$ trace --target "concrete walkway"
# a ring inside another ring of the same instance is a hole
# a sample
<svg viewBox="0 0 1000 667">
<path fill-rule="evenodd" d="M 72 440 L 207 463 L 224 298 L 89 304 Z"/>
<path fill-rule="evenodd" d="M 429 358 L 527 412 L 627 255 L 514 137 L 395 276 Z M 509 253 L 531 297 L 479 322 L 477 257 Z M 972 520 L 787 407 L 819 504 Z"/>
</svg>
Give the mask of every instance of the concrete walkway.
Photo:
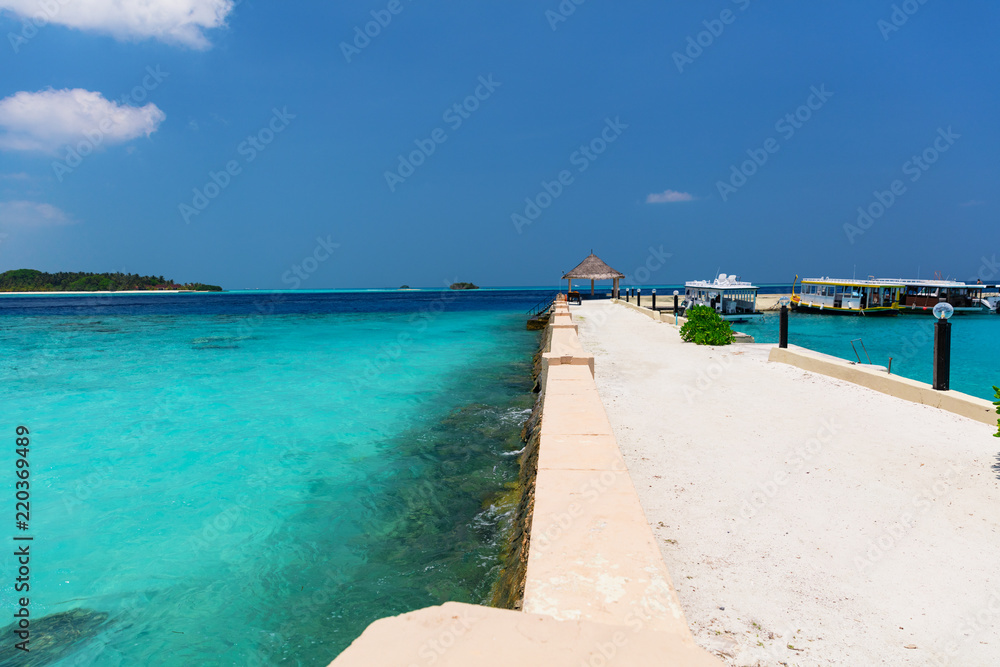
<svg viewBox="0 0 1000 667">
<path fill-rule="evenodd" d="M 769 344 L 708 348 L 681 343 L 675 328 L 609 302 L 586 302 L 572 310 L 583 347 L 595 356 L 596 382 L 615 435 L 678 592 L 683 611 L 699 644 L 724 656 L 732 665 L 1000 665 L 1000 483 L 994 466 L 1000 445 L 988 425 L 792 367 L 767 362 Z"/>
</svg>

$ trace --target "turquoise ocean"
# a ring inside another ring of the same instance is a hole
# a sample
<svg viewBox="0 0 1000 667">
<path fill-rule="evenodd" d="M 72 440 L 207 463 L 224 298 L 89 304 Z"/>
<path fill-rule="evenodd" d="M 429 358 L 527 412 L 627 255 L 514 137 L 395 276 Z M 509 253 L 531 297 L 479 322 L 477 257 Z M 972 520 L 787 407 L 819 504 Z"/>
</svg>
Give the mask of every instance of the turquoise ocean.
<svg viewBox="0 0 1000 667">
<path fill-rule="evenodd" d="M 485 603 L 497 574 L 507 524 L 496 498 L 516 479 L 520 429 L 534 401 L 529 368 L 539 335 L 525 330 L 525 311 L 545 294 L 508 290 L 495 292 L 251 293 L 86 297 L 6 297 L 0 300 L 0 423 L 7 432 L 3 493 L 11 501 L 7 543 L 14 534 L 14 429 L 19 424 L 31 429 L 31 655 L 13 653 L 10 626 L 3 630 L 0 665 L 326 665 L 375 619 L 450 600 Z M 0 587 L 2 613 L 10 614 L 15 602 L 13 549 L 5 549 Z"/>
<path fill-rule="evenodd" d="M 869 317 L 798 313 L 792 311 L 789 315 L 789 343 L 853 361 L 862 360 L 887 367 L 892 356 L 892 374 L 931 384 L 933 377 L 933 349 L 935 319 L 930 315 L 900 315 L 892 317 Z M 984 313 L 956 315 L 950 319 L 952 342 L 950 389 L 994 401 L 992 386 L 1000 384 L 1000 315 Z M 757 343 L 777 343 L 779 334 L 779 314 L 769 312 L 761 323 L 734 323 L 733 329 L 752 335 Z"/>
</svg>

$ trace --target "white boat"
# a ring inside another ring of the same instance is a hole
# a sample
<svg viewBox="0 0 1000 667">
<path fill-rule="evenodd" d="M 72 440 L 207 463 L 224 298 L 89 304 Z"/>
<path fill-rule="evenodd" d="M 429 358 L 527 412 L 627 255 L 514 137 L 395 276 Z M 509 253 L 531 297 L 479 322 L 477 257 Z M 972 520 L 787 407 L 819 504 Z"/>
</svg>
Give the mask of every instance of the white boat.
<svg viewBox="0 0 1000 667">
<path fill-rule="evenodd" d="M 681 314 L 689 308 L 696 306 L 707 306 L 713 308 L 722 318 L 732 322 L 743 322 L 762 319 L 764 315 L 756 309 L 758 287 L 749 282 L 740 281 L 736 275 L 721 274 L 713 281 L 686 281 L 684 298 L 680 305 Z"/>
<path fill-rule="evenodd" d="M 988 311 L 996 314 L 1000 314 L 1000 295 L 990 295 L 988 296 L 984 294 L 979 300 L 979 304 Z"/>
<path fill-rule="evenodd" d="M 894 316 L 899 314 L 898 303 L 905 284 L 901 281 L 887 280 L 877 280 L 872 275 L 867 279 L 842 279 L 826 277 L 801 280 L 799 292 L 795 294 L 795 280 L 792 287 L 791 306 L 795 311 L 829 314 L 860 315 L 877 315 Z"/>
</svg>

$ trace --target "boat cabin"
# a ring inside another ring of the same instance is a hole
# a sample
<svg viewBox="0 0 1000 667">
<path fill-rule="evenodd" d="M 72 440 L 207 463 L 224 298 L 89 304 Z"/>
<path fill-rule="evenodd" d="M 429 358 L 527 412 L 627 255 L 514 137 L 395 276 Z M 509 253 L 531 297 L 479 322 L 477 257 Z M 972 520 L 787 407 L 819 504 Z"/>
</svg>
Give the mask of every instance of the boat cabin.
<svg viewBox="0 0 1000 667">
<path fill-rule="evenodd" d="M 793 283 L 792 307 L 797 310 L 812 312 L 839 314 L 873 314 L 892 315 L 897 313 L 897 306 L 904 286 L 898 282 L 870 279 L 865 280 L 849 279 L 816 278 L 802 280 L 797 295 Z"/>
<path fill-rule="evenodd" d="M 739 322 L 762 318 L 763 314 L 757 310 L 756 302 L 758 287 L 749 282 L 743 282 L 735 275 L 720 274 L 714 281 L 690 281 L 685 283 L 684 299 L 680 306 L 682 311 L 695 306 L 707 306 L 712 308 L 724 319 L 735 322 Z"/>
<path fill-rule="evenodd" d="M 902 312 L 921 313 L 931 313 L 935 305 L 942 301 L 951 304 L 956 312 L 981 312 L 989 309 L 982 296 L 987 285 L 969 285 L 963 282 L 938 280 L 905 280 L 905 287 L 900 299 L 899 306 Z"/>
</svg>

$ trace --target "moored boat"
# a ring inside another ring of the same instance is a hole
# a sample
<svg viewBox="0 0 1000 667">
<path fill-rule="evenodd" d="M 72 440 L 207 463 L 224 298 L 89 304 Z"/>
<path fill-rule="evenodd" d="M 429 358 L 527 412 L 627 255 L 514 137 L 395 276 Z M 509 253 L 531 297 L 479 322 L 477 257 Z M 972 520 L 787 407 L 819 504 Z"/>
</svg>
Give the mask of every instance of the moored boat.
<svg viewBox="0 0 1000 667">
<path fill-rule="evenodd" d="M 902 313 L 931 314 L 935 305 L 941 302 L 948 302 L 956 313 L 980 313 L 996 309 L 990 308 L 988 300 L 984 300 L 983 295 L 986 285 L 967 284 L 959 281 L 906 279 L 900 281 L 905 287 L 900 296 L 899 308 Z"/>
<path fill-rule="evenodd" d="M 731 322 L 744 322 L 763 318 L 763 314 L 757 310 L 756 303 L 758 287 L 749 282 L 740 281 L 736 275 L 721 274 L 713 281 L 690 281 L 685 283 L 684 299 L 680 305 L 682 313 L 693 306 L 705 306 L 713 308 L 722 318 Z"/>
<path fill-rule="evenodd" d="M 904 287 L 899 281 L 868 279 L 840 279 L 825 277 L 826 278 L 802 279 L 799 292 L 795 294 L 795 285 L 793 281 L 791 301 L 792 308 L 798 311 L 831 314 L 862 315 L 895 315 L 899 314 L 898 303 Z"/>
</svg>

